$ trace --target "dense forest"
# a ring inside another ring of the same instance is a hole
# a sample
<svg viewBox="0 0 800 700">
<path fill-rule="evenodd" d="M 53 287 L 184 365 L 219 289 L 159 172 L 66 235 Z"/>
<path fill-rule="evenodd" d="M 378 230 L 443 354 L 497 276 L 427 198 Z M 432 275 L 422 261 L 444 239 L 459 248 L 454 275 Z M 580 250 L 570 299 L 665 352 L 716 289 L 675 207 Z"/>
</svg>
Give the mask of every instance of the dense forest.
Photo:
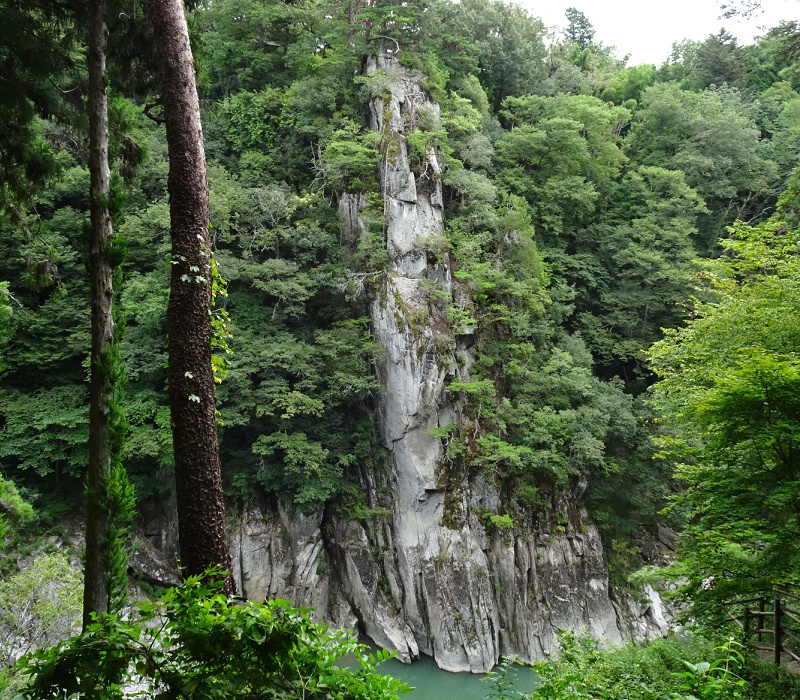
<svg viewBox="0 0 800 700">
<path fill-rule="evenodd" d="M 393 460 L 377 426 L 386 351 L 376 339 L 370 306 L 391 274 L 384 167 L 392 159 L 391 141 L 369 124 L 370 106 L 392 96 L 392 74 L 367 68 L 371 56 L 388 55 L 418 81 L 428 101 L 406 115 L 404 142 L 418 191 L 442 196 L 443 231 L 419 244 L 427 265 L 452 269 L 452 288 L 424 278 L 426 305 L 407 314 L 408 333 L 428 333 L 433 347 L 458 357 L 444 391 L 458 406 L 458 418 L 432 429 L 443 453 L 435 475 L 444 497 L 444 523 L 456 531 L 474 515 L 494 536 L 572 527 L 560 508 L 564 495 L 581 502 L 600 529 L 611 586 L 635 597 L 642 581 L 663 578 L 664 570 L 645 569 L 660 527 L 679 532 L 678 557 L 668 569 L 697 620 L 717 621 L 730 598 L 795 583 L 800 575 L 798 469 L 800 399 L 798 249 L 800 245 L 800 65 L 797 23 L 786 22 L 744 47 L 724 30 L 700 42 L 679 41 L 664 64 L 628 66 L 616 48 L 598 42 L 588 18 L 572 8 L 559 35 L 519 5 L 487 0 L 427 0 L 359 2 L 221 0 L 193 3 L 188 15 L 202 115 L 209 184 L 213 280 L 212 337 L 220 463 L 230 518 L 257 502 L 329 522 L 379 522 L 390 518 L 393 495 L 380 476 Z M 82 517 L 84 481 L 89 458 L 90 282 L 89 276 L 90 160 L 87 133 L 85 19 L 69 5 L 0 2 L 4 18 L 0 34 L 0 183 L 0 506 L 3 532 L 0 616 L 12 609 L 32 553 L 44 551 Z M 153 38 L 143 6 L 109 4 L 110 205 L 116 266 L 114 311 L 124 383 L 117 400 L 125 421 L 119 452 L 142 519 L 175 501 L 166 322 L 171 270 L 167 138 L 153 70 Z M 498 493 L 494 507 L 462 506 L 459 489 L 478 475 Z M 343 230 L 342 212 L 355 196 L 364 231 L 355 239 Z M 63 557 L 52 556 L 39 577 L 76 581 Z M 50 645 L 71 630 L 68 624 L 35 640 Z"/>
</svg>

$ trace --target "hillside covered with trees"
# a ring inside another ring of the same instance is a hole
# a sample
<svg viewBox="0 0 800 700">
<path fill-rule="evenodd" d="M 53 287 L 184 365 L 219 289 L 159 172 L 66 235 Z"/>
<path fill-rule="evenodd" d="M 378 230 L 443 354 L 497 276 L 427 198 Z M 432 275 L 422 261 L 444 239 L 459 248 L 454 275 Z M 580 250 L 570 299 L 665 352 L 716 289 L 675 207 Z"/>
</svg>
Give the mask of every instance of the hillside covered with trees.
<svg viewBox="0 0 800 700">
<path fill-rule="evenodd" d="M 800 88 L 797 22 L 786 22 L 744 47 L 723 30 L 701 42 L 678 41 L 665 64 L 628 66 L 576 9 L 558 37 L 519 5 L 487 0 L 355 1 L 218 0 L 191 4 L 188 15 L 205 143 L 210 218 L 207 280 L 192 268 L 193 282 L 206 283 L 212 304 L 194 303 L 211 321 L 209 376 L 215 383 L 217 434 L 228 525 L 256 511 L 292 539 L 296 523 L 315 522 L 317 581 L 339 578 L 352 560 L 363 583 L 370 575 L 410 652 L 429 653 L 462 670 L 487 670 L 504 654 L 539 647 L 492 632 L 495 645 L 448 661 L 438 644 L 461 611 L 424 595 L 404 574 L 401 451 L 435 443 L 420 499 L 438 503 L 436 533 L 416 566 L 443 587 L 443 570 L 471 556 L 464 542 L 481 541 L 488 564 L 465 564 L 465 581 L 488 581 L 490 602 L 469 603 L 507 629 L 503 560 L 521 569 L 521 552 L 582 541 L 577 574 L 527 574 L 532 595 L 564 575 L 582 592 L 592 550 L 614 606 L 637 605 L 644 564 L 665 564 L 658 532 L 678 531 L 678 559 L 669 566 L 698 619 L 716 620 L 730 597 L 797 583 L 800 576 L 798 299 Z M 84 522 L 84 485 L 89 458 L 91 316 L 89 235 L 92 201 L 87 109 L 87 20 L 77 3 L 1 3 L 0 64 L 0 490 L 3 531 L 0 630 L 13 625 L 14 585 L 31 565 L 28 553 L 61 545 L 64 523 Z M 168 377 L 178 346 L 190 345 L 196 322 L 185 323 L 188 341 L 167 334 L 167 305 L 180 262 L 171 248 L 168 133 L 147 5 L 108 5 L 109 218 L 113 221 L 115 410 L 125 419 L 111 430 L 137 505 L 132 529 L 175 566 L 176 536 L 148 531 L 149 522 L 175 519 L 175 478 L 190 468 L 176 463 Z M 415 401 L 430 387 L 432 414 L 421 403 L 392 424 L 393 349 L 383 323 L 405 339 L 406 357 L 423 375 Z M 401 252 L 392 241 L 407 204 L 433 226 Z M 363 631 L 373 634 L 356 589 L 338 582 Z M 49 585 L 69 576 L 61 553 L 39 574 Z M 71 629 L 38 636 L 31 646 L 51 645 Z M 431 623 L 437 603 L 451 622 Z M 389 632 L 389 648 L 405 649 Z"/>
</svg>

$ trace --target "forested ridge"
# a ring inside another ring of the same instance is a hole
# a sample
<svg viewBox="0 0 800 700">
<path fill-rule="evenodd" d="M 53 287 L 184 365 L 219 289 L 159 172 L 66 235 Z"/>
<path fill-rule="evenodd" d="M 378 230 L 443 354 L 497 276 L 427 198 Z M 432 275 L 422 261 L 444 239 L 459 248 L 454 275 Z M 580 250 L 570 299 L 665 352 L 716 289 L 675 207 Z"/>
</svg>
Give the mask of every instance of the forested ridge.
<svg viewBox="0 0 800 700">
<path fill-rule="evenodd" d="M 213 278 L 212 338 L 220 459 L 229 512 L 259 499 L 300 513 L 325 512 L 344 520 L 381 520 L 391 507 L 391 493 L 370 494 L 371 482 L 391 460 L 375 425 L 380 385 L 374 367 L 383 350 L 370 332 L 370 295 L 389 271 L 380 162 L 387 157 L 385 141 L 368 124 L 370 99 L 389 92 L 389 75 L 364 71 L 367 56 L 387 50 L 416 75 L 438 110 L 421 108 L 404 127 L 409 161 L 422 189 L 443 182 L 444 236 L 423 243 L 428 260 L 448 260 L 455 278 L 453 295 L 429 284 L 430 303 L 446 304 L 449 325 L 470 349 L 469 382 L 454 376 L 445 391 L 459 400 L 466 420 L 436 428 L 446 451 L 437 475 L 444 492 L 479 473 L 500 493 L 501 509 L 478 513 L 488 529 L 503 533 L 532 519 L 564 527 L 557 509 L 561 493 L 583 498 L 602 532 L 612 584 L 633 591 L 627 577 L 648 561 L 642 546 L 664 523 L 684 534 L 674 574 L 709 619 L 728 596 L 798 581 L 797 412 L 800 395 L 797 342 L 798 164 L 800 157 L 800 76 L 796 23 L 783 23 L 744 47 L 723 30 L 701 42 L 678 41 L 664 64 L 628 66 L 617 49 L 601 44 L 585 15 L 570 9 L 566 31 L 555 36 L 532 14 L 517 5 L 486 0 L 383 2 L 221 0 L 195 4 L 189 14 L 208 163 Z M 0 112 L 17 131 L 0 133 L 0 505 L 6 517 L 2 575 L 11 581 L 28 551 L 80 510 L 88 454 L 90 313 L 88 265 L 89 157 L 83 101 L 85 51 L 81 13 L 54 18 L 32 5 L 0 2 L 5 17 L 0 49 L 10 79 L 0 83 Z M 125 383 L 118 403 L 127 421 L 121 455 L 141 512 L 174 498 L 168 383 L 166 314 L 171 272 L 167 145 L 156 87 L 148 68 L 153 42 L 141 8 L 110 4 L 109 97 L 112 214 L 118 267 L 115 308 Z M 365 235 L 355 242 L 343 235 L 339 203 L 351 194 L 364 194 Z M 455 506 L 444 520 L 457 529 L 466 516 Z M 441 175 L 427 162 L 433 150 L 442 164 Z M 418 312 L 410 329 L 433 322 Z"/>
</svg>

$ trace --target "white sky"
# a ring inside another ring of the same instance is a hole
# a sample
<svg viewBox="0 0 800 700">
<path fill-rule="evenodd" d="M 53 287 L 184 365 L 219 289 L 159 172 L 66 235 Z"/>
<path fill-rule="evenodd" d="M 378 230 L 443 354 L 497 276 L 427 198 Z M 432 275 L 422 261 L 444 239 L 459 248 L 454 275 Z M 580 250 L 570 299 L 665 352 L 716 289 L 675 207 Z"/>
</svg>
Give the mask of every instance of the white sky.
<svg viewBox="0 0 800 700">
<path fill-rule="evenodd" d="M 585 0 L 515 0 L 534 15 L 540 17 L 547 26 L 563 27 L 566 23 L 564 12 L 568 7 L 575 7 L 585 14 L 596 30 L 595 40 L 607 45 L 616 45 L 620 57 L 630 53 L 629 66 L 645 63 L 661 64 L 668 56 L 673 42 L 683 39 L 703 40 L 710 34 L 716 34 L 723 26 L 743 44 L 752 42 L 753 37 L 763 33 L 762 29 L 776 26 L 780 20 L 800 19 L 800 2 L 796 0 L 762 0 L 762 13 L 748 21 L 736 18 L 729 20 L 720 19 L 719 1 L 713 0 Z"/>
</svg>

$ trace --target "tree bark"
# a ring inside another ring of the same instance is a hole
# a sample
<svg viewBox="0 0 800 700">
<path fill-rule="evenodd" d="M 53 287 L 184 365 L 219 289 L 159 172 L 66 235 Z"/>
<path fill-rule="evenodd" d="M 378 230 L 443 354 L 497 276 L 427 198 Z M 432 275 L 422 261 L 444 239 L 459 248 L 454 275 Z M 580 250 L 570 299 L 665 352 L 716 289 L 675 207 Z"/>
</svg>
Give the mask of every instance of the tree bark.
<svg viewBox="0 0 800 700">
<path fill-rule="evenodd" d="M 168 186 L 170 201 L 172 251 L 172 275 L 167 317 L 169 345 L 169 390 L 178 510 L 181 565 L 186 575 L 200 574 L 212 565 L 230 571 L 231 564 L 225 529 L 225 510 L 220 470 L 213 376 L 211 362 L 211 251 L 208 192 L 203 136 L 189 35 L 181 0 L 149 0 L 159 56 L 159 68 L 170 163 Z M 234 593 L 232 577 L 226 578 L 226 592 Z"/>
<path fill-rule="evenodd" d="M 86 514 L 87 520 L 83 621 L 84 629 L 91 620 L 91 613 L 110 613 L 111 587 L 109 552 L 109 535 L 113 516 L 108 507 L 108 492 L 112 463 L 110 432 L 111 410 L 110 406 L 114 383 L 109 355 L 115 339 L 112 310 L 113 294 L 113 274 L 111 254 L 112 225 L 109 207 L 110 187 L 108 109 L 106 86 L 106 50 L 108 34 L 105 22 L 106 0 L 91 0 L 89 4 L 89 45 L 88 56 L 89 90 L 88 99 L 90 139 L 90 212 L 91 216 L 90 249 L 90 297 L 92 321 L 89 442 L 89 456 L 86 490 Z"/>
</svg>

